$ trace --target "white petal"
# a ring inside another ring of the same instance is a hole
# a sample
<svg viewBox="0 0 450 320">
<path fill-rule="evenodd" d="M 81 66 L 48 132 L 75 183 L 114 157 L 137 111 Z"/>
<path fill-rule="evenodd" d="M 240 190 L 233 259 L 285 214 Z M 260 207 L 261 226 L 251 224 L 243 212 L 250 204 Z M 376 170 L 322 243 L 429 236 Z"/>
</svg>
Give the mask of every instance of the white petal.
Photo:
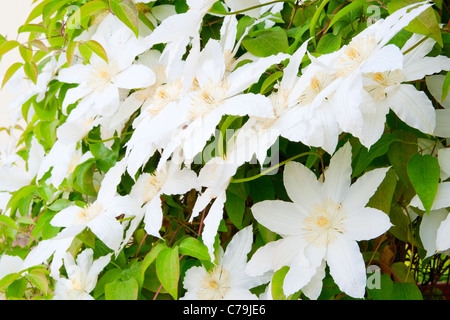
<svg viewBox="0 0 450 320">
<path fill-rule="evenodd" d="M 63 103 L 62 107 L 65 114 L 67 113 L 67 108 L 69 105 L 74 103 L 80 99 L 86 96 L 94 90 L 90 87 L 86 85 L 82 84 L 74 88 L 67 90 Z"/>
<path fill-rule="evenodd" d="M 283 283 L 283 290 L 286 296 L 294 293 L 298 291 L 308 284 L 315 275 L 317 271 L 317 266 L 305 267 L 305 262 L 300 260 L 307 258 L 302 254 L 298 254 L 294 260 L 290 265 L 290 269 L 287 273 Z"/>
<path fill-rule="evenodd" d="M 437 191 L 431 210 L 437 210 L 443 208 L 450 207 L 450 182 L 443 182 L 439 183 Z M 411 205 L 420 209 L 421 210 L 425 210 L 423 205 L 418 196 L 417 195 L 411 200 L 410 205 Z"/>
<path fill-rule="evenodd" d="M 382 102 L 374 105 L 375 112 L 363 112 L 362 115 L 364 124 L 359 138 L 361 142 L 366 148 L 370 148 L 374 144 L 377 142 L 382 135 L 385 129 L 386 116 L 389 111 L 389 107 Z M 366 99 L 362 102 L 367 104 L 370 100 Z"/>
<path fill-rule="evenodd" d="M 153 84 L 154 84 L 156 77 L 153 71 L 149 68 L 143 65 L 134 64 L 120 73 L 114 77 L 113 82 L 118 88 L 133 89 L 141 88 L 145 88 Z"/>
<path fill-rule="evenodd" d="M 450 248 L 450 215 L 448 215 L 446 219 L 441 223 L 437 232 L 436 247 L 438 251 L 442 251 L 446 250 Z"/>
<path fill-rule="evenodd" d="M 160 231 L 162 226 L 163 214 L 161 206 L 162 206 L 160 196 L 156 195 L 151 201 L 146 204 L 145 209 L 145 213 L 144 220 L 145 226 L 144 228 L 147 233 L 155 237 L 161 238 Z"/>
<path fill-rule="evenodd" d="M 425 57 L 413 64 L 414 65 L 407 66 L 403 69 L 404 81 L 410 81 L 423 79 L 425 76 L 435 74 L 433 73 L 438 73 L 443 70 L 447 71 L 450 70 L 450 58 L 443 56 L 439 56 L 435 57 Z"/>
<path fill-rule="evenodd" d="M 123 237 L 124 230 L 120 222 L 114 217 L 112 217 L 106 214 L 101 214 L 87 224 L 87 225 L 98 238 L 106 245 L 112 250 L 116 250 L 119 246 L 122 241 Z"/>
<path fill-rule="evenodd" d="M 299 67 L 304 56 L 306 52 L 307 46 L 309 41 L 305 41 L 300 48 L 298 48 L 294 54 L 290 58 L 289 63 L 284 70 L 284 74 L 281 83 L 280 82 L 281 87 L 290 89 L 294 87 L 295 82 L 298 78 Z"/>
<path fill-rule="evenodd" d="M 55 215 L 51 221 L 51 225 L 53 226 L 60 227 L 68 227 L 72 225 L 75 219 L 79 213 L 83 210 L 81 207 L 73 205 L 66 208 L 60 211 Z"/>
<path fill-rule="evenodd" d="M 250 251 L 252 247 L 253 239 L 253 230 L 251 225 L 236 233 L 228 245 L 223 256 L 222 264 L 230 273 L 234 273 L 234 270 L 239 270 L 243 271 L 247 262 L 247 255 Z"/>
<path fill-rule="evenodd" d="M 90 75 L 94 68 L 90 65 L 77 64 L 68 68 L 64 68 L 59 71 L 57 78 L 58 81 L 68 83 L 84 83 L 89 79 Z"/>
<path fill-rule="evenodd" d="M 363 298 L 365 293 L 366 277 L 366 271 L 364 261 L 358 245 L 356 241 L 341 238 L 337 238 L 333 242 L 329 244 L 326 257 L 326 260 L 330 269 L 330 273 L 336 283 L 342 291 L 355 298 Z"/>
<path fill-rule="evenodd" d="M 301 234 L 302 223 L 301 223 L 303 216 L 299 208 L 296 204 L 279 200 L 275 200 L 271 201 L 267 200 L 254 204 L 252 207 L 252 213 L 256 220 L 268 229 L 281 235 L 297 235 Z"/>
<path fill-rule="evenodd" d="M 336 203 L 343 201 L 349 189 L 351 182 L 352 166 L 351 168 L 352 153 L 351 144 L 348 142 L 334 153 L 330 161 L 330 163 L 324 174 L 323 193 L 323 198 L 332 200 Z"/>
<path fill-rule="evenodd" d="M 434 133 L 435 135 L 439 137 L 450 138 L 450 110 L 448 109 L 444 110 L 440 109 L 439 110 L 435 110 L 436 118 L 436 127 Z"/>
<path fill-rule="evenodd" d="M 396 90 L 392 94 L 388 94 L 386 102 L 391 109 L 395 112 L 398 117 L 410 126 L 428 134 L 433 134 L 436 126 L 436 117 L 435 110 L 432 103 L 423 91 L 418 91 L 412 84 L 403 84 Z"/>
<path fill-rule="evenodd" d="M 161 194 L 173 195 L 184 194 L 192 189 L 198 189 L 199 187 L 197 176 L 195 172 L 187 168 L 183 168 L 172 173 L 164 185 L 161 189 Z"/>
<path fill-rule="evenodd" d="M 444 173 L 448 176 L 450 176 L 450 148 L 444 148 L 438 150 L 438 160 L 441 171 Z"/>
<path fill-rule="evenodd" d="M 234 71 L 227 77 L 227 82 L 231 85 L 228 92 L 230 96 L 240 93 L 250 87 L 253 83 L 257 82 L 264 71 L 273 65 L 278 63 L 285 59 L 289 58 L 289 55 L 280 53 L 276 55 L 260 59 L 254 62 L 245 64 Z"/>
<path fill-rule="evenodd" d="M 244 116 L 248 115 L 251 116 L 255 116 L 265 118 L 272 118 L 274 117 L 272 104 L 268 98 L 264 96 L 259 94 L 248 93 L 246 94 L 240 94 L 226 99 L 223 103 L 220 109 L 223 114 Z"/>
<path fill-rule="evenodd" d="M 365 173 L 363 176 L 362 176 L 354 183 L 350 187 L 346 196 L 343 202 L 343 206 L 347 212 L 351 212 L 359 209 L 365 206 L 376 191 L 381 183 L 384 179 L 389 168 L 378 168 Z"/>
<path fill-rule="evenodd" d="M 315 274 L 307 285 L 302 288 L 302 291 L 309 299 L 314 300 L 318 299 L 323 288 L 323 278 L 324 278 L 326 274 L 325 269 L 326 265 L 325 260 L 323 260 L 320 266 L 316 269 L 316 273 Z"/>
<path fill-rule="evenodd" d="M 293 236 L 270 242 L 257 250 L 251 258 L 246 267 L 246 272 L 253 276 L 260 276 L 271 270 L 276 271 L 285 266 L 290 266 L 299 253 L 305 249 L 307 243 L 300 237 Z"/>
<path fill-rule="evenodd" d="M 421 241 L 427 253 L 425 259 L 433 255 L 437 252 L 437 239 L 438 231 L 439 227 L 444 220 L 448 217 L 448 211 L 445 209 L 440 209 L 436 210 L 433 210 L 428 214 L 425 213 L 422 218 L 420 225 L 419 233 Z"/>
<path fill-rule="evenodd" d="M 385 232 L 389 230 L 392 225 L 390 221 L 389 216 L 383 212 L 377 209 L 366 207 L 353 212 L 348 214 L 344 222 L 344 236 L 348 239 L 359 241 L 364 240 L 368 240 L 373 239 L 381 235 Z"/>
<path fill-rule="evenodd" d="M 223 213 L 224 205 L 226 198 L 225 192 L 216 198 L 214 202 L 210 208 L 206 217 L 204 220 L 204 229 L 202 233 L 202 238 L 203 242 L 207 247 L 212 260 L 214 259 L 214 246 L 215 238 L 217 234 L 220 223 L 223 217 Z"/>
<path fill-rule="evenodd" d="M 0 261 L 0 279 L 1 279 L 7 275 L 13 273 L 17 273 L 23 270 L 23 261 L 20 257 L 16 256 L 12 256 L 6 255 L 5 254 L 1 256 Z"/>
<path fill-rule="evenodd" d="M 291 161 L 285 165 L 285 169 L 283 175 L 283 180 L 286 191 L 290 199 L 298 206 L 304 208 L 307 213 L 314 205 L 322 202 L 322 186 L 313 172 L 302 164 L 297 162 Z"/>
<path fill-rule="evenodd" d="M 443 75 L 434 75 L 430 76 L 426 76 L 426 82 L 427 88 L 433 97 L 445 108 L 450 108 L 450 95 L 447 95 L 446 99 L 442 102 L 442 89 L 445 78 L 445 76 Z"/>
<path fill-rule="evenodd" d="M 119 92 L 117 87 L 113 85 L 109 85 L 101 91 L 95 91 L 95 108 L 99 115 L 104 116 L 110 116 L 114 114 L 117 110 L 120 102 L 119 97 Z"/>
<path fill-rule="evenodd" d="M 393 44 L 389 44 L 378 50 L 376 50 L 364 64 L 360 70 L 365 73 L 374 72 L 381 72 L 402 69 L 403 65 L 403 55 L 399 48 Z"/>
</svg>

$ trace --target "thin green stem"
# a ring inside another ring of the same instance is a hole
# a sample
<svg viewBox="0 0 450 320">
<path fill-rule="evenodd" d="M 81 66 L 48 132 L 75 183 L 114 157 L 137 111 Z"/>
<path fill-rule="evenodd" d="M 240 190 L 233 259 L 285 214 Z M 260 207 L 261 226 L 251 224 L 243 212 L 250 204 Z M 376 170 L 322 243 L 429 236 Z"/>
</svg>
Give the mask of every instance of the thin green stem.
<svg viewBox="0 0 450 320">
<path fill-rule="evenodd" d="M 263 4 L 257 5 L 247 8 L 239 10 L 232 12 L 220 12 L 212 10 L 208 11 L 215 14 L 224 15 L 234 15 L 244 13 L 244 12 L 259 8 L 264 6 L 281 2 L 291 2 L 292 4 L 292 1 L 288 0 L 277 0 L 269 2 Z"/>
<path fill-rule="evenodd" d="M 272 171 L 288 163 L 289 162 L 306 155 L 317 155 L 315 156 L 319 157 L 321 156 L 316 152 L 308 151 L 310 152 L 305 152 L 294 156 L 271 167 L 263 171 L 256 175 L 250 177 L 238 179 L 233 179 L 229 182 L 232 183 L 239 183 L 251 181 L 256 179 L 262 176 L 266 175 Z"/>
</svg>

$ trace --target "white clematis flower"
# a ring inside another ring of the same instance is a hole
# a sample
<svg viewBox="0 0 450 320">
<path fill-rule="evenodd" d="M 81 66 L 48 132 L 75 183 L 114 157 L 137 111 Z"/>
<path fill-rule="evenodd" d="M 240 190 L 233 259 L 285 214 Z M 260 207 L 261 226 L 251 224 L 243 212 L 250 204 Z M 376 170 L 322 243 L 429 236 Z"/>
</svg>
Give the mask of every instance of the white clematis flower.
<svg viewBox="0 0 450 320">
<path fill-rule="evenodd" d="M 14 158 L 14 163 L 8 163 L 12 158 L 9 161 L 6 157 L 5 162 L 0 168 L 0 191 L 14 192 L 23 187 L 30 184 L 37 174 L 44 157 L 45 152 L 44 149 L 34 137 L 31 142 L 27 163 L 27 166 L 22 162 L 20 158 Z"/>
<path fill-rule="evenodd" d="M 439 183 L 437 192 L 429 214 L 424 213 L 420 228 L 420 236 L 427 252 L 427 257 L 431 256 L 439 252 L 443 252 L 450 249 L 450 214 L 446 208 L 450 206 L 450 182 L 443 182 Z M 424 206 L 417 195 L 411 200 L 410 205 L 419 209 L 425 211 Z"/>
<path fill-rule="evenodd" d="M 264 201 L 256 203 L 252 208 L 255 219 L 264 226 L 281 235 L 283 239 L 270 242 L 255 253 L 247 266 L 247 270 L 254 275 L 262 274 L 269 270 L 277 270 L 285 265 L 291 267 L 285 278 L 283 287 L 286 295 L 294 293 L 308 285 L 316 274 L 323 271 L 323 259 L 328 264 L 332 277 L 342 291 L 355 298 L 362 298 L 365 292 L 366 274 L 364 261 L 356 241 L 372 239 L 386 232 L 391 226 L 388 215 L 378 210 L 365 206 L 384 178 L 388 168 L 381 168 L 370 171 L 351 185 L 351 147 L 348 142 L 334 154 L 324 175 L 324 181 L 318 180 L 312 171 L 299 163 L 291 162 L 286 165 L 284 175 L 284 182 L 288 195 L 293 202 L 275 201 Z M 317 290 L 312 290 L 310 298 L 318 298 Z"/>
<path fill-rule="evenodd" d="M 195 75 L 196 81 L 194 88 L 183 97 L 179 103 L 184 111 L 174 117 L 181 117 L 183 125 L 174 132 L 172 141 L 162 155 L 164 159 L 179 147 L 182 148 L 184 158 L 186 163 L 190 163 L 203 148 L 214 132 L 223 115 L 256 116 L 268 118 L 273 116 L 272 106 L 269 99 L 263 95 L 250 93 L 243 93 L 249 86 L 256 82 L 265 70 L 271 66 L 289 57 L 289 55 L 281 54 L 265 58 L 243 65 L 230 73 L 226 72 L 226 61 L 222 47 L 218 41 L 210 39 L 201 53 Z"/>
<path fill-rule="evenodd" d="M 162 225 L 163 216 L 162 205 L 160 197 L 165 194 L 168 195 L 179 195 L 184 194 L 192 189 L 199 189 L 196 173 L 188 168 L 180 168 L 180 163 L 168 161 L 165 168 L 158 169 L 153 174 L 147 173 L 141 174 L 130 192 L 130 196 L 133 201 L 143 207 L 143 211 L 132 220 L 133 225 L 130 229 L 136 228 L 138 223 L 143 219 L 145 226 L 144 228 L 147 233 L 156 237 L 161 237 L 159 233 Z"/>
<path fill-rule="evenodd" d="M 218 261 L 209 271 L 202 267 L 195 266 L 187 270 L 183 283 L 184 288 L 188 291 L 180 300 L 255 300 L 259 298 L 250 292 L 250 289 L 267 282 L 271 279 L 266 276 L 251 277 L 245 272 L 245 268 L 247 261 L 247 256 L 251 249 L 253 241 L 253 237 L 252 226 L 248 226 L 235 234 L 224 252 L 222 248 L 219 248 Z"/>
<path fill-rule="evenodd" d="M 364 88 L 365 75 L 370 74 L 381 75 L 403 69 L 404 57 L 400 49 L 393 44 L 387 44 L 401 29 L 405 27 L 422 12 L 432 5 L 421 3 L 407 6 L 393 13 L 385 19 L 381 19 L 357 35 L 346 45 L 336 52 L 322 56 L 316 59 L 312 58 L 315 63 L 334 71 L 335 80 L 329 84 L 328 90 L 333 93 L 333 112 L 340 129 L 359 138 L 366 147 L 370 147 L 377 139 L 385 121 L 386 108 L 377 108 L 375 104 L 366 102 L 371 98 Z M 430 125 L 425 129 L 430 130 Z M 392 84 L 397 83 L 393 79 Z"/>
<path fill-rule="evenodd" d="M 64 264 L 67 274 L 67 278 L 58 278 L 55 284 L 55 294 L 52 300 L 93 300 L 93 297 L 89 293 L 94 290 L 97 283 L 97 279 L 99 274 L 106 266 L 110 262 L 111 254 L 101 257 L 94 261 L 93 258 L 93 249 L 86 249 L 78 254 L 76 262 L 71 254 L 67 252 L 64 258 Z"/>
<path fill-rule="evenodd" d="M 133 89 L 147 87 L 155 81 L 155 75 L 152 70 L 145 66 L 133 63 L 136 57 L 148 49 L 141 38 L 136 38 L 134 34 L 113 15 L 108 15 L 100 24 L 92 38 L 103 46 L 108 56 L 108 63 L 93 53 L 89 64 L 76 64 L 67 68 L 60 70 L 57 79 L 62 82 L 79 84 L 80 85 L 67 91 L 63 104 L 63 109 L 66 113 L 68 105 L 81 100 L 73 111 L 74 115 L 80 116 L 88 112 L 92 106 L 98 116 L 111 116 L 117 111 L 120 101 L 120 94 L 119 89 Z"/>
</svg>

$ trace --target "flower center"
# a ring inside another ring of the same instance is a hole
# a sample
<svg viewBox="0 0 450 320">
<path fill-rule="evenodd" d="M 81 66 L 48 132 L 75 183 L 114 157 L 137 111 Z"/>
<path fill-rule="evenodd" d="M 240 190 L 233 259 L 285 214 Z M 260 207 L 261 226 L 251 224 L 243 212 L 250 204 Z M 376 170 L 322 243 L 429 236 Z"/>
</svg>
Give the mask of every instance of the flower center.
<svg viewBox="0 0 450 320">
<path fill-rule="evenodd" d="M 166 182 L 168 174 L 163 171 L 161 171 L 154 175 L 150 174 L 146 180 L 145 183 L 144 187 L 143 200 L 145 203 L 150 202 L 160 191 L 165 182 Z"/>
<path fill-rule="evenodd" d="M 226 82 L 222 82 L 218 83 L 211 83 L 207 85 L 196 90 L 192 99 L 193 107 L 189 110 L 188 115 L 189 120 L 193 121 L 204 116 L 219 106 L 222 101 L 226 98 L 226 94 L 228 89 L 228 86 Z"/>
<path fill-rule="evenodd" d="M 199 288 L 197 292 L 197 297 L 201 300 L 218 300 L 223 299 L 226 294 L 230 288 L 230 275 L 222 266 L 216 266 L 210 271 L 201 279 Z"/>
<path fill-rule="evenodd" d="M 181 93 L 182 87 L 181 81 L 177 80 L 170 83 L 161 85 L 156 88 L 153 95 L 150 100 L 150 104 L 147 106 L 146 110 L 153 116 L 157 115 L 160 111 L 164 109 L 169 103 L 176 101 L 179 99 Z"/>
<path fill-rule="evenodd" d="M 338 59 L 338 76 L 343 76 L 347 75 L 359 67 L 372 53 L 376 46 L 376 40 L 374 34 L 370 34 L 365 37 L 361 37 L 357 39 L 350 42 L 348 46 L 344 49 L 343 53 Z"/>
<path fill-rule="evenodd" d="M 315 98 L 320 94 L 322 90 L 326 87 L 334 80 L 334 76 L 323 72 L 317 72 L 311 79 L 309 84 L 302 93 L 298 99 L 298 103 L 303 106 L 312 103 Z"/>
<path fill-rule="evenodd" d="M 365 74 L 367 85 L 366 83 L 364 87 L 365 89 L 375 101 L 380 101 L 386 98 L 387 94 L 389 90 L 401 84 L 403 77 L 403 72 L 400 70 L 393 70 L 395 71 L 390 71 L 373 73 Z"/>
<path fill-rule="evenodd" d="M 95 90 L 102 90 L 108 85 L 112 82 L 112 77 L 118 73 L 118 67 L 116 62 L 112 61 L 108 63 L 102 61 L 95 65 L 88 81 L 88 85 Z"/>
<path fill-rule="evenodd" d="M 81 209 L 76 216 L 76 219 L 75 224 L 86 224 L 98 216 L 103 210 L 103 209 L 102 205 L 97 202 L 92 203 L 94 204 L 89 205 L 84 208 Z"/>
<path fill-rule="evenodd" d="M 315 205 L 304 220 L 304 225 L 303 229 L 305 238 L 309 243 L 319 247 L 326 246 L 330 243 L 335 240 L 339 233 L 343 234 L 345 216 L 342 208 L 342 204 L 337 204 L 331 200 L 326 200 L 321 203 Z"/>
</svg>

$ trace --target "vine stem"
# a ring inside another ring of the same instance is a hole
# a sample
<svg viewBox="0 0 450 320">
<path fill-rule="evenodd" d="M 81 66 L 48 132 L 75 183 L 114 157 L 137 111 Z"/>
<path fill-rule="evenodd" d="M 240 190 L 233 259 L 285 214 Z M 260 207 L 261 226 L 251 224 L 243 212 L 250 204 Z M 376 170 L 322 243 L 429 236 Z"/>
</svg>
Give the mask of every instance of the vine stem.
<svg viewBox="0 0 450 320">
<path fill-rule="evenodd" d="M 293 1 L 285 0 L 276 0 L 274 1 L 268 2 L 263 4 L 257 5 L 247 8 L 239 10 L 232 12 L 219 12 L 212 10 L 210 10 L 210 13 L 218 14 L 223 15 L 234 15 L 246 12 L 247 11 L 248 11 L 262 7 L 272 4 L 283 2 L 291 2 Z"/>
<path fill-rule="evenodd" d="M 230 183 L 239 183 L 251 181 L 256 179 L 267 174 L 272 171 L 296 159 L 306 155 L 317 155 L 315 156 L 319 157 L 321 156 L 317 152 L 309 151 L 294 156 L 271 167 L 263 171 L 256 175 L 250 177 L 238 179 L 231 179 Z"/>
</svg>

